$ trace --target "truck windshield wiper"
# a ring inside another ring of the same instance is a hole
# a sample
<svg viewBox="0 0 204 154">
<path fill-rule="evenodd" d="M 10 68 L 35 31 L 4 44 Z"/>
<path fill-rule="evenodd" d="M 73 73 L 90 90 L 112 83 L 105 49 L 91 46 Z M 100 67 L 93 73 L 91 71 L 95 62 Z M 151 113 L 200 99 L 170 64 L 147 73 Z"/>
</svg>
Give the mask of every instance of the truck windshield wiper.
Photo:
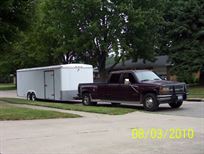
<svg viewBox="0 0 204 154">
<path fill-rule="evenodd" d="M 154 80 L 161 80 L 159 78 L 155 78 Z"/>
</svg>

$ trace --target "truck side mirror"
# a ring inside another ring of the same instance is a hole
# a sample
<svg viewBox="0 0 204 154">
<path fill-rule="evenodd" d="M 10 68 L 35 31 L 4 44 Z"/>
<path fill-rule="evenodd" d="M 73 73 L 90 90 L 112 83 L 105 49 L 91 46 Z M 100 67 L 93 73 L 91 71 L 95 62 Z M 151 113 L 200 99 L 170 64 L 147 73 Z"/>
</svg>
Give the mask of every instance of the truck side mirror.
<svg viewBox="0 0 204 154">
<path fill-rule="evenodd" d="M 129 85 L 130 83 L 129 79 L 126 78 L 124 81 L 125 86 L 126 85 Z"/>
</svg>

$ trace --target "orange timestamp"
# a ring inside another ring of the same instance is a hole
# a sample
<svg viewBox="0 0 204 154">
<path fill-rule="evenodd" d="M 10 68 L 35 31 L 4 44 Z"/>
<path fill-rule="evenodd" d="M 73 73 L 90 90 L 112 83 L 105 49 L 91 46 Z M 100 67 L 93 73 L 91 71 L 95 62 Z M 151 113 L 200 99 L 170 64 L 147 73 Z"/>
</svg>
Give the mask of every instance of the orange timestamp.
<svg viewBox="0 0 204 154">
<path fill-rule="evenodd" d="M 163 129 L 159 128 L 154 128 L 146 129 L 146 130 L 142 128 L 133 128 L 131 129 L 132 135 L 132 139 L 193 139 L 195 136 L 195 132 L 193 128 L 184 129 L 178 128 Z"/>
</svg>

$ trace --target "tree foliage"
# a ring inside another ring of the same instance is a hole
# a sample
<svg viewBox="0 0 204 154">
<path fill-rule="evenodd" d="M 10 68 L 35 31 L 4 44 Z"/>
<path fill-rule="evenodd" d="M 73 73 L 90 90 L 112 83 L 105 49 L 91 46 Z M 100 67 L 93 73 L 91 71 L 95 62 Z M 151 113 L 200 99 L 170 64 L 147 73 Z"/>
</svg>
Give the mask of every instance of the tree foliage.
<svg viewBox="0 0 204 154">
<path fill-rule="evenodd" d="M 13 40 L 15 40 L 18 33 L 20 31 L 24 30 L 29 26 L 30 22 L 30 18 L 29 18 L 32 13 L 32 8 L 34 1 L 32 0 L 1 0 L 0 7 L 0 48 L 1 54 L 3 51 L 7 51 Z"/>
<path fill-rule="evenodd" d="M 204 6 L 204 1 L 200 0 L 187 0 L 189 1 L 183 0 L 175 1 L 169 0 L 166 5 L 166 9 L 164 17 L 165 22 L 161 30 L 162 34 L 161 41 L 162 43 L 163 53 L 170 55 L 174 66 L 173 67 L 172 71 L 178 75 L 179 79 L 184 80 L 191 83 L 192 77 L 192 73 L 200 70 L 204 64 Z"/>
<path fill-rule="evenodd" d="M 134 0 L 136 1 L 129 0 L 125 1 L 121 0 L 83 0 L 85 1 L 77 0 L 51 0 L 47 2 L 45 11 L 47 16 L 49 16 L 49 21 L 46 22 L 53 27 L 50 29 L 55 30 L 58 44 L 55 49 L 56 50 L 55 55 L 60 55 L 65 58 L 63 61 L 64 63 L 69 62 L 70 56 L 76 61 L 82 61 L 97 66 L 102 76 L 105 71 L 106 58 L 112 53 L 114 55 L 116 63 L 123 59 L 132 58 L 136 59 L 140 57 L 148 59 L 152 58 L 154 54 L 154 49 L 156 45 L 157 36 L 156 32 L 158 24 L 161 20 L 159 8 L 162 6 L 159 0 Z"/>
<path fill-rule="evenodd" d="M 17 65 L 16 64 L 14 60 L 21 59 L 21 61 L 24 60 L 20 58 L 22 57 L 18 57 L 14 43 L 15 42 L 20 38 L 21 33 L 29 29 L 31 22 L 32 24 L 32 19 L 31 17 L 34 12 L 34 8 L 35 2 L 34 0 L 1 0 L 0 7 L 0 54 L 1 52 L 0 61 L 0 72 L 3 73 L 7 73 L 16 72 L 13 66 Z M 13 59 L 14 55 L 16 55 L 15 59 Z"/>
<path fill-rule="evenodd" d="M 94 67 L 98 67 L 99 71 L 102 76 L 106 73 L 105 67 L 107 58 L 111 56 L 115 58 L 115 63 L 110 69 L 114 67 L 119 62 L 128 59 L 136 60 L 142 58 L 150 60 L 154 60 L 155 54 L 166 54 L 170 56 L 174 65 L 172 70 L 177 74 L 190 74 L 200 69 L 204 64 L 203 60 L 204 56 L 203 38 L 204 34 L 204 5 L 202 0 L 180 0 L 176 1 L 170 0 L 80 0 L 2 0 L 0 6 L 0 50 L 1 54 L 0 61 L 0 72 L 12 73 L 19 68 L 60 64 L 79 62 L 92 64 Z"/>
</svg>

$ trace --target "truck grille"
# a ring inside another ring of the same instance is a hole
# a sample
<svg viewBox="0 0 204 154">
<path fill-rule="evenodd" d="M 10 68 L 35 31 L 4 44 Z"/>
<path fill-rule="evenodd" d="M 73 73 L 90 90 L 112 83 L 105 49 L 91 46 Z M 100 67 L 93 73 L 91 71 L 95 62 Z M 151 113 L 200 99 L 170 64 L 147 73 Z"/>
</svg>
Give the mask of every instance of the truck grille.
<svg viewBox="0 0 204 154">
<path fill-rule="evenodd" d="M 185 91 L 185 86 L 183 85 L 174 85 L 170 87 L 171 94 L 172 93 L 184 93 Z"/>
<path fill-rule="evenodd" d="M 174 85 L 175 92 L 178 93 L 183 93 L 184 91 L 184 85 L 176 85 L 175 87 Z"/>
</svg>

